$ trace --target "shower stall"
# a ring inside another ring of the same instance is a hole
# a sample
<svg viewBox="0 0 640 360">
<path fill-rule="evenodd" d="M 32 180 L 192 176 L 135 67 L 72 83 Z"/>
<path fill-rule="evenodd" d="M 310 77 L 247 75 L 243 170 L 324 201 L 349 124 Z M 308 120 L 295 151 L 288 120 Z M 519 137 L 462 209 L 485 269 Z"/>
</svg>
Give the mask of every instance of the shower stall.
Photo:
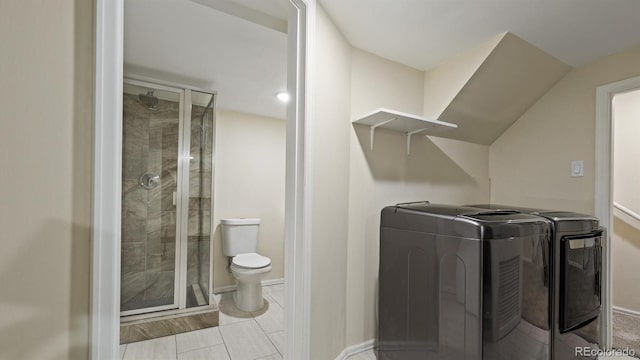
<svg viewBox="0 0 640 360">
<path fill-rule="evenodd" d="M 176 313 L 209 306 L 212 283 L 212 243 L 213 161 L 216 92 L 125 78 L 123 86 L 122 202 L 121 249 L 121 316 Z"/>
</svg>

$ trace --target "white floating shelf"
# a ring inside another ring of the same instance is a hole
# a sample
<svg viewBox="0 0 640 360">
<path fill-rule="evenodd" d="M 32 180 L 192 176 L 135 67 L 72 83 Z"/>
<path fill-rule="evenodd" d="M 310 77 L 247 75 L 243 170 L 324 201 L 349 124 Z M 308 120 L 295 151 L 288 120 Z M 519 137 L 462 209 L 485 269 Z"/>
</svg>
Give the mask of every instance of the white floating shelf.
<svg viewBox="0 0 640 360">
<path fill-rule="evenodd" d="M 456 124 L 446 122 L 437 120 L 431 120 L 415 115 L 387 109 L 381 108 L 370 113 L 360 117 L 353 121 L 354 124 L 370 126 L 370 148 L 373 149 L 375 130 L 381 128 L 405 133 L 407 137 L 407 155 L 410 151 L 411 137 L 416 134 L 426 132 L 428 134 L 435 135 L 447 129 L 453 129 L 458 128 Z"/>
</svg>

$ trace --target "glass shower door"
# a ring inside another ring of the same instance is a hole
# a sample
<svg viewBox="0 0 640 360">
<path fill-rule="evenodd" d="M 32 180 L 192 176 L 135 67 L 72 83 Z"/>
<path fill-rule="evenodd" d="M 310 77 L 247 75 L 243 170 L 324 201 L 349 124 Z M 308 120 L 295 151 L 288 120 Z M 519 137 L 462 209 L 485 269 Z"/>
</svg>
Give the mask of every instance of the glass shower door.
<svg viewBox="0 0 640 360">
<path fill-rule="evenodd" d="M 213 153 L 214 115 L 215 99 L 214 94 L 195 91 L 188 92 L 190 107 L 189 168 L 187 176 L 189 180 L 188 198 L 187 235 L 188 246 L 186 281 L 187 290 L 186 307 L 190 308 L 209 305 L 211 289 L 211 260 L 212 254 L 211 247 L 212 195 Z"/>
<path fill-rule="evenodd" d="M 181 128 L 183 121 L 184 90 L 132 80 L 125 80 L 123 99 L 122 207 L 121 260 L 121 315 L 132 315 L 145 312 L 174 309 L 179 307 L 178 269 L 180 250 L 179 243 L 180 233 L 179 180 L 179 150 L 181 146 Z"/>
</svg>

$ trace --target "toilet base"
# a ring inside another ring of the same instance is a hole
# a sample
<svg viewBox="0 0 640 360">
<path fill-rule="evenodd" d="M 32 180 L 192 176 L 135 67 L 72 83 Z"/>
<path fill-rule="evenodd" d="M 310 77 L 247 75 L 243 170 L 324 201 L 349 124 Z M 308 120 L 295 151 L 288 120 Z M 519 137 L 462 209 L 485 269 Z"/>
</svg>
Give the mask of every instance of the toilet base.
<svg viewBox="0 0 640 360">
<path fill-rule="evenodd" d="M 236 280 L 237 286 L 237 290 L 234 295 L 234 301 L 237 308 L 243 311 L 250 312 L 258 311 L 264 307 L 264 300 L 262 294 L 262 286 L 260 281 L 256 282 L 242 282 Z"/>
</svg>

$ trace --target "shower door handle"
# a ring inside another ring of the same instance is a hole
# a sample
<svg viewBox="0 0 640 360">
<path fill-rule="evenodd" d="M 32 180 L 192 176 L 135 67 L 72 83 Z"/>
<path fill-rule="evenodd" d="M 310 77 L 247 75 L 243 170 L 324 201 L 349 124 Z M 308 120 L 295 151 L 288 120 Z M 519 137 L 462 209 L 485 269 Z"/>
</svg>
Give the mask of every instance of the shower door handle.
<svg viewBox="0 0 640 360">
<path fill-rule="evenodd" d="M 175 191 L 173 191 L 172 196 L 172 202 L 173 206 L 176 206 L 177 204 L 177 192 Z"/>
</svg>

